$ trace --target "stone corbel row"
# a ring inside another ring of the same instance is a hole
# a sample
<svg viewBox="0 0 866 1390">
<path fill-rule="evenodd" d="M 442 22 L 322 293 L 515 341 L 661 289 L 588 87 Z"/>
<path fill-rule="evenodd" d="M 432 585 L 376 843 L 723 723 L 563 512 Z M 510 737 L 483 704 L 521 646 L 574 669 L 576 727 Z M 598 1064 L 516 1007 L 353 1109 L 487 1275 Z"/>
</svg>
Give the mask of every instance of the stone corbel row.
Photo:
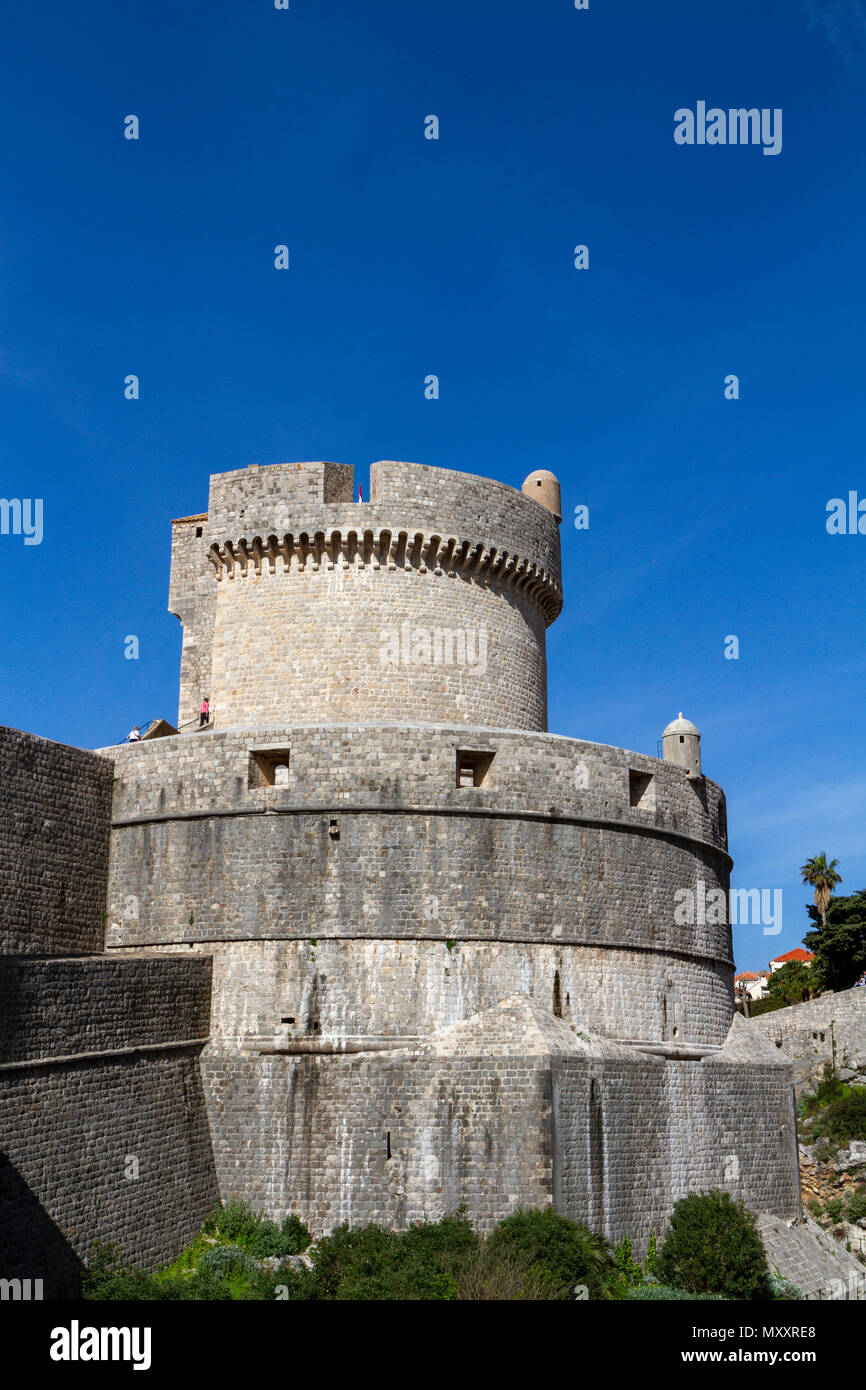
<svg viewBox="0 0 866 1390">
<path fill-rule="evenodd" d="M 342 568 L 403 569 L 475 580 L 500 586 L 532 600 L 551 624 L 562 608 L 562 592 L 555 579 L 538 565 L 516 556 L 464 540 L 385 529 L 378 531 L 334 531 L 309 534 L 261 537 L 212 544 L 208 553 L 218 580 L 268 572 L 274 575 L 278 561 L 282 563 L 282 572 L 289 573 L 294 565 L 298 571 Z"/>
</svg>

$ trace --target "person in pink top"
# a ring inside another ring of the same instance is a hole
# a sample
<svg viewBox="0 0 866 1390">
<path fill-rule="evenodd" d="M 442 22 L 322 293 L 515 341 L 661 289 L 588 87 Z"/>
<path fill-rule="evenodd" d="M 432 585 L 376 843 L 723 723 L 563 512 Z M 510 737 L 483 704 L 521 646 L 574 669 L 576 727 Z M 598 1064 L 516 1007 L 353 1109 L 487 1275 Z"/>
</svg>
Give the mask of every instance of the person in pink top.
<svg viewBox="0 0 866 1390">
<path fill-rule="evenodd" d="M 209 700 L 206 696 L 202 701 L 200 707 L 200 728 L 206 725 L 209 721 Z"/>
</svg>

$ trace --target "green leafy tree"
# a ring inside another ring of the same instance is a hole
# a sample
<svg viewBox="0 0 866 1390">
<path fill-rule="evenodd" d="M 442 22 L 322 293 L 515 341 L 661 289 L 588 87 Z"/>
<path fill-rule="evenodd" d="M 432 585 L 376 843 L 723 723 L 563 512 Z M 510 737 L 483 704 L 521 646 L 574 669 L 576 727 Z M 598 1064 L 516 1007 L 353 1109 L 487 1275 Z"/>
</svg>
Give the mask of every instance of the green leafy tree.
<svg viewBox="0 0 866 1390">
<path fill-rule="evenodd" d="M 828 863 L 825 851 L 808 859 L 800 870 L 803 882 L 814 888 L 814 904 L 821 916 L 822 923 L 826 923 L 826 916 L 835 886 L 843 880 L 836 870 L 839 860 L 834 859 Z"/>
<path fill-rule="evenodd" d="M 804 936 L 804 945 L 815 954 L 813 965 L 815 988 L 838 990 L 851 988 L 866 968 L 866 889 L 848 896 L 834 898 L 824 919 L 820 919 L 820 909 L 811 905 L 806 909 L 816 927 Z"/>
<path fill-rule="evenodd" d="M 693 1294 L 717 1294 L 730 1299 L 751 1300 L 771 1298 L 767 1259 L 754 1215 L 740 1202 L 735 1202 L 728 1193 L 717 1190 L 692 1195 L 677 1202 L 673 1210 L 670 1226 L 659 1256 L 657 1276 L 662 1283 L 685 1289 Z"/>
<path fill-rule="evenodd" d="M 771 998 L 775 998 L 785 1005 L 795 1004 L 811 997 L 814 981 L 812 974 L 813 967 L 800 962 L 790 962 L 771 974 L 768 983 Z"/>
</svg>

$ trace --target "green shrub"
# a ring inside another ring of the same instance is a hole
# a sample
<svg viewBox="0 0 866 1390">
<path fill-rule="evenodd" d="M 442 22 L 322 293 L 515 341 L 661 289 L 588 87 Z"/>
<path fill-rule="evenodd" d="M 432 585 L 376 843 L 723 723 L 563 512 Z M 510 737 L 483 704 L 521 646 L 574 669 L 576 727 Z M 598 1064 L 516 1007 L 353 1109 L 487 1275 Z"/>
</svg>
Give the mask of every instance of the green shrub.
<svg viewBox="0 0 866 1390">
<path fill-rule="evenodd" d="M 548 1282 L 543 1273 L 532 1266 L 529 1256 L 504 1253 L 491 1248 L 485 1240 L 468 1259 L 461 1270 L 458 1281 L 458 1298 L 463 1301 L 546 1301 L 550 1298 Z"/>
<path fill-rule="evenodd" d="M 262 1272 L 256 1284 L 256 1296 L 262 1300 L 297 1301 L 313 1301 L 319 1298 L 318 1286 L 314 1271 L 305 1267 L 296 1268 L 290 1265 L 282 1265 L 275 1271 Z"/>
<path fill-rule="evenodd" d="M 462 1211 L 436 1222 L 421 1222 L 400 1233 L 372 1225 L 352 1230 L 344 1224 L 311 1250 L 311 1267 L 296 1266 L 284 1258 L 276 1270 L 259 1268 L 265 1254 L 295 1253 L 309 1246 L 310 1234 L 297 1216 L 287 1217 L 280 1228 L 236 1199 L 210 1215 L 203 1231 L 172 1264 L 153 1273 L 126 1269 L 111 1247 L 95 1247 L 85 1277 L 86 1299 L 205 1301 L 248 1300 L 288 1301 L 541 1300 L 574 1298 L 575 1285 L 584 1284 L 592 1298 L 622 1297 L 627 1273 L 637 1281 L 644 1276 L 626 1241 L 619 1247 L 620 1272 L 606 1241 L 553 1211 L 518 1212 L 500 1224 L 482 1241 Z"/>
<path fill-rule="evenodd" d="M 630 1288 L 626 1295 L 627 1299 L 633 1301 L 724 1301 L 721 1295 L 702 1293 L 695 1294 L 684 1289 L 662 1284 L 639 1284 Z"/>
<path fill-rule="evenodd" d="M 307 1250 L 313 1240 L 310 1231 L 298 1216 L 292 1212 L 288 1214 L 282 1224 L 281 1231 L 284 1241 L 285 1248 L 283 1253 L 289 1255 L 298 1255 Z"/>
<path fill-rule="evenodd" d="M 590 1299 L 621 1297 L 622 1283 L 610 1248 L 604 1237 L 561 1215 L 551 1207 L 541 1211 L 518 1211 L 498 1224 L 487 1238 L 486 1245 L 492 1256 L 527 1262 L 527 1269 L 544 1284 L 549 1299 L 565 1300 L 575 1298 L 575 1285 L 586 1285 Z"/>
<path fill-rule="evenodd" d="M 212 1214 L 205 1223 L 204 1230 L 212 1234 L 218 1234 L 226 1240 L 245 1245 L 247 1241 L 254 1238 L 263 1220 L 261 1215 L 253 1211 L 246 1202 L 233 1198 L 229 1202 Z"/>
<path fill-rule="evenodd" d="M 93 1242 L 81 1280 L 81 1293 L 84 1300 L 141 1300 L 152 1299 L 158 1296 L 154 1290 L 152 1277 L 143 1271 L 126 1269 L 115 1247 Z"/>
<path fill-rule="evenodd" d="M 814 1157 L 817 1163 L 826 1163 L 831 1161 L 834 1157 L 836 1153 L 836 1147 L 832 1144 L 823 1142 L 816 1145 L 814 1149 Z"/>
<path fill-rule="evenodd" d="M 287 1216 L 281 1226 L 252 1210 L 246 1202 L 234 1198 L 216 1211 L 205 1222 L 204 1231 L 237 1245 L 256 1259 L 299 1254 L 306 1250 L 311 1241 L 310 1232 L 295 1213 Z"/>
<path fill-rule="evenodd" d="M 644 1262 L 644 1270 L 647 1280 L 651 1280 L 655 1279 L 657 1272 L 659 1255 L 656 1232 L 652 1231 L 649 1237 L 646 1256 Z"/>
<path fill-rule="evenodd" d="M 623 1283 L 627 1288 L 644 1283 L 644 1271 L 642 1265 L 634 1259 L 630 1238 L 625 1237 L 614 1249 L 614 1258 L 618 1271 Z"/>
<path fill-rule="evenodd" d="M 841 1197 L 832 1197 L 826 1202 L 825 1209 L 825 1214 L 832 1222 L 837 1223 L 841 1220 L 843 1211 L 843 1202 Z"/>
<path fill-rule="evenodd" d="M 345 1223 L 319 1242 L 313 1254 L 313 1264 L 319 1298 L 338 1299 L 343 1289 L 347 1298 L 377 1298 L 387 1296 L 371 1290 L 378 1284 L 385 1281 L 389 1265 L 396 1254 L 396 1239 L 394 1234 L 374 1225 L 352 1229 Z"/>
<path fill-rule="evenodd" d="M 129 1270 L 124 1267 L 118 1254 L 112 1246 L 93 1245 L 82 1283 L 82 1294 L 85 1299 L 95 1301 L 133 1301 L 227 1300 L 244 1295 L 215 1274 L 197 1273 L 190 1277 L 166 1276 L 164 1271 L 150 1274 L 140 1270 Z"/>
<path fill-rule="evenodd" d="M 823 1209 L 820 1202 L 816 1199 L 812 1198 L 807 1205 L 807 1209 L 812 1216 L 817 1219 L 822 1213 Z"/>
<path fill-rule="evenodd" d="M 866 1140 L 866 1088 L 841 1086 L 842 1093 L 829 1101 L 821 1113 L 816 1116 L 812 1124 L 812 1134 L 816 1137 L 822 1137 L 838 1148 L 846 1146 L 851 1140 Z"/>
<path fill-rule="evenodd" d="M 374 1225 L 353 1229 L 343 1225 L 319 1242 L 312 1255 L 317 1298 L 331 1300 L 452 1300 L 458 1297 L 458 1274 L 478 1244 L 478 1238 L 464 1215 L 459 1213 L 434 1223 L 420 1223 L 401 1233 L 389 1231 Z"/>
<path fill-rule="evenodd" d="M 766 1256 L 753 1214 L 740 1202 L 734 1202 L 727 1192 L 717 1191 L 693 1194 L 677 1202 L 672 1212 L 670 1228 L 661 1250 L 658 1267 L 660 1281 L 696 1293 L 712 1293 L 735 1299 L 767 1299 L 771 1297 Z"/>
<path fill-rule="evenodd" d="M 245 1274 L 254 1277 L 258 1274 L 258 1265 L 237 1245 L 218 1245 L 201 1254 L 197 1270 L 198 1275 L 213 1275 L 220 1279 L 232 1274 Z"/>
<path fill-rule="evenodd" d="M 770 1296 L 776 1301 L 799 1301 L 803 1299 L 803 1294 L 799 1287 L 791 1281 L 785 1278 L 777 1270 L 769 1275 Z"/>
<path fill-rule="evenodd" d="M 243 1242 L 244 1247 L 249 1254 L 257 1259 L 263 1259 L 270 1256 L 280 1257 L 291 1253 L 295 1253 L 294 1248 L 285 1248 L 292 1243 L 286 1241 L 278 1224 L 272 1221 L 262 1219 L 256 1229 L 247 1236 Z"/>
<path fill-rule="evenodd" d="M 866 1187 L 861 1186 L 849 1197 L 846 1212 L 848 1222 L 855 1223 L 859 1221 L 866 1220 Z"/>
</svg>

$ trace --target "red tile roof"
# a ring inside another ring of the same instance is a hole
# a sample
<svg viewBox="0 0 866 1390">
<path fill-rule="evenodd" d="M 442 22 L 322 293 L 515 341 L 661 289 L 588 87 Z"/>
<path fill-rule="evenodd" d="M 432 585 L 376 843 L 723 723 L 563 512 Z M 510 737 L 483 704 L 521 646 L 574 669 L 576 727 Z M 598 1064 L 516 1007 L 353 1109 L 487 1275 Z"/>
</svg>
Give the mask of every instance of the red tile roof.
<svg viewBox="0 0 866 1390">
<path fill-rule="evenodd" d="M 814 954 L 800 947 L 791 950 L 773 959 L 770 964 L 775 964 L 795 962 L 811 962 L 814 958 Z"/>
</svg>

